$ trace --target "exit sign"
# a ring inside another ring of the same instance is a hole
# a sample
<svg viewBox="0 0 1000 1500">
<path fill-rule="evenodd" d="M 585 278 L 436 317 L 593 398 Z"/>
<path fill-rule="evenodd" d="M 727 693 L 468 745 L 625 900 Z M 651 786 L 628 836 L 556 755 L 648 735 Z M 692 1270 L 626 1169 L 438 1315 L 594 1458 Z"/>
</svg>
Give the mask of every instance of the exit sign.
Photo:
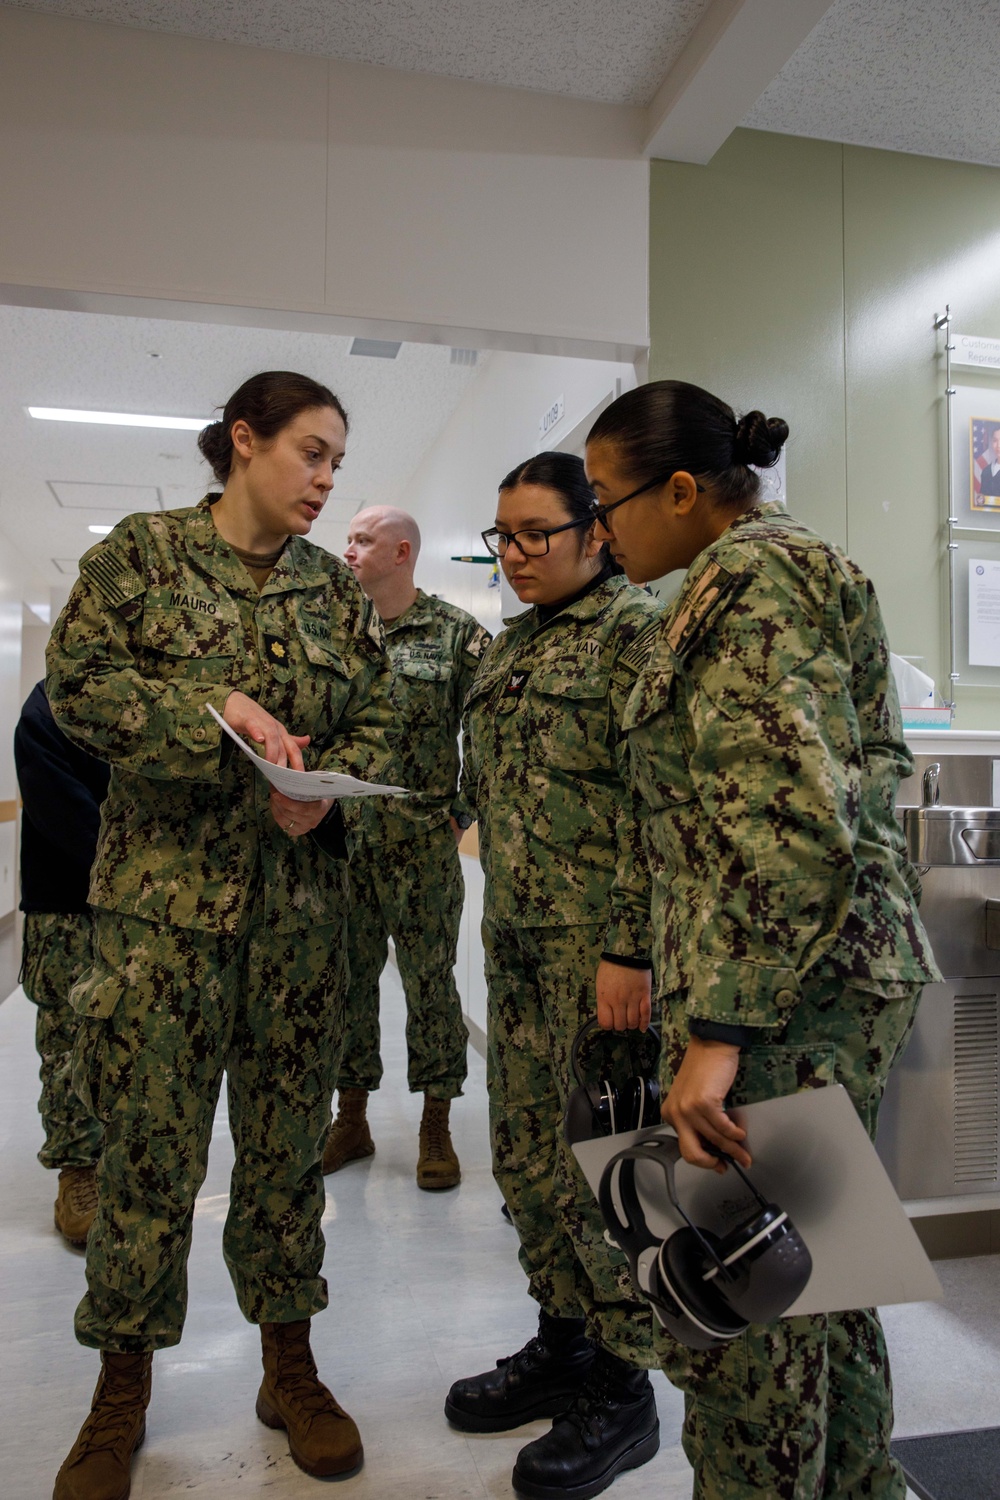
<svg viewBox="0 0 1000 1500">
<path fill-rule="evenodd" d="M 544 441 L 548 434 L 562 419 L 564 415 L 564 396 L 560 395 L 540 419 L 539 426 L 539 440 Z"/>
</svg>

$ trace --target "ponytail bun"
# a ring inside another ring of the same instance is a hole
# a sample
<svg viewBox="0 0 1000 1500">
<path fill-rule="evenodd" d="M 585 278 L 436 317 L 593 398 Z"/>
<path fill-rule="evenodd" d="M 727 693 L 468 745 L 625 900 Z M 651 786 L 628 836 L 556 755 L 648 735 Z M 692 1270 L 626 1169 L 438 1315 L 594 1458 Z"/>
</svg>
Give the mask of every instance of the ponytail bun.
<svg viewBox="0 0 1000 1500">
<path fill-rule="evenodd" d="M 769 468 L 776 464 L 789 433 L 788 425 L 781 419 L 767 419 L 761 411 L 755 410 L 744 415 L 737 424 L 733 447 L 733 462 L 760 468 Z"/>
<path fill-rule="evenodd" d="M 217 420 L 203 428 L 197 438 L 198 448 L 208 463 L 216 479 L 224 485 L 228 479 L 232 463 L 233 447 L 230 433 L 223 421 Z"/>
</svg>

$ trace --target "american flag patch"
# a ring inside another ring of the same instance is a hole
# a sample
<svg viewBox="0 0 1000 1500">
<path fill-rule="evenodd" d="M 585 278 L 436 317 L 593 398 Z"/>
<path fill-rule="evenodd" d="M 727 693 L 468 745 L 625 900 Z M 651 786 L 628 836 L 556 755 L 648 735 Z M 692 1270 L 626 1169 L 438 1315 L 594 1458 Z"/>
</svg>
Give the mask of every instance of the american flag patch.
<svg viewBox="0 0 1000 1500">
<path fill-rule="evenodd" d="M 144 592 L 145 585 L 139 576 L 124 557 L 113 548 L 105 545 L 96 550 L 80 567 L 81 577 L 95 588 L 108 605 L 118 607 Z"/>
</svg>

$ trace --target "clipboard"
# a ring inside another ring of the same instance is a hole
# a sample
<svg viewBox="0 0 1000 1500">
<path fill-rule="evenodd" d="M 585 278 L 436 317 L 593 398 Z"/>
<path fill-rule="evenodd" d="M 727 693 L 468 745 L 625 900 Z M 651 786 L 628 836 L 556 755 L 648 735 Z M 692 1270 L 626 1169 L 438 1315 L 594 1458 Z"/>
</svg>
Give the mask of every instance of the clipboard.
<svg viewBox="0 0 1000 1500">
<path fill-rule="evenodd" d="M 813 1270 L 806 1288 L 784 1316 L 792 1316 L 942 1299 L 941 1285 L 844 1087 L 835 1085 L 733 1109 L 732 1118 L 747 1131 L 747 1146 L 754 1160 L 749 1174 L 762 1195 L 787 1211 L 812 1255 Z M 722 1175 L 679 1161 L 675 1175 L 677 1191 L 689 1215 L 700 1226 L 722 1235 L 759 1206 L 732 1169 Z M 654 1165 L 638 1162 L 634 1181 L 649 1228 L 663 1239 L 684 1225 L 666 1194 L 663 1172 Z M 596 1198 L 604 1167 L 622 1148 L 652 1135 L 675 1136 L 666 1125 L 581 1142 L 572 1148 Z"/>
</svg>

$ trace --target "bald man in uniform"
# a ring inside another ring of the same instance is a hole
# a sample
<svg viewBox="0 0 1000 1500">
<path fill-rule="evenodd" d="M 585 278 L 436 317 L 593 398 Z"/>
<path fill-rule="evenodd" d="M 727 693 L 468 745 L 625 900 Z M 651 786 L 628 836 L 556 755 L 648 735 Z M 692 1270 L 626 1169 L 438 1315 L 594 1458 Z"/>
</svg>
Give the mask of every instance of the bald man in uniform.
<svg viewBox="0 0 1000 1500">
<path fill-rule="evenodd" d="M 448 1189 L 460 1181 L 460 1166 L 449 1134 L 450 1101 L 461 1093 L 467 1070 L 467 1033 L 453 974 L 464 891 L 457 845 L 473 816 L 458 792 L 458 738 L 463 701 L 491 636 L 469 614 L 416 588 L 413 578 L 421 539 L 415 519 L 402 510 L 383 506 L 366 509 L 353 518 L 344 558 L 383 618 L 393 675 L 392 697 L 396 713 L 392 780 L 413 790 L 406 799 L 365 799 L 352 814 L 359 839 L 351 864 L 352 907 L 348 948 L 350 971 L 345 1042 L 338 1083 L 338 1111 L 324 1152 L 323 1169 L 328 1173 L 375 1152 L 366 1116 L 368 1094 L 381 1083 L 379 981 L 392 936 L 407 1005 L 408 1080 L 410 1091 L 425 1095 L 416 1175 L 419 1188 Z"/>
</svg>

